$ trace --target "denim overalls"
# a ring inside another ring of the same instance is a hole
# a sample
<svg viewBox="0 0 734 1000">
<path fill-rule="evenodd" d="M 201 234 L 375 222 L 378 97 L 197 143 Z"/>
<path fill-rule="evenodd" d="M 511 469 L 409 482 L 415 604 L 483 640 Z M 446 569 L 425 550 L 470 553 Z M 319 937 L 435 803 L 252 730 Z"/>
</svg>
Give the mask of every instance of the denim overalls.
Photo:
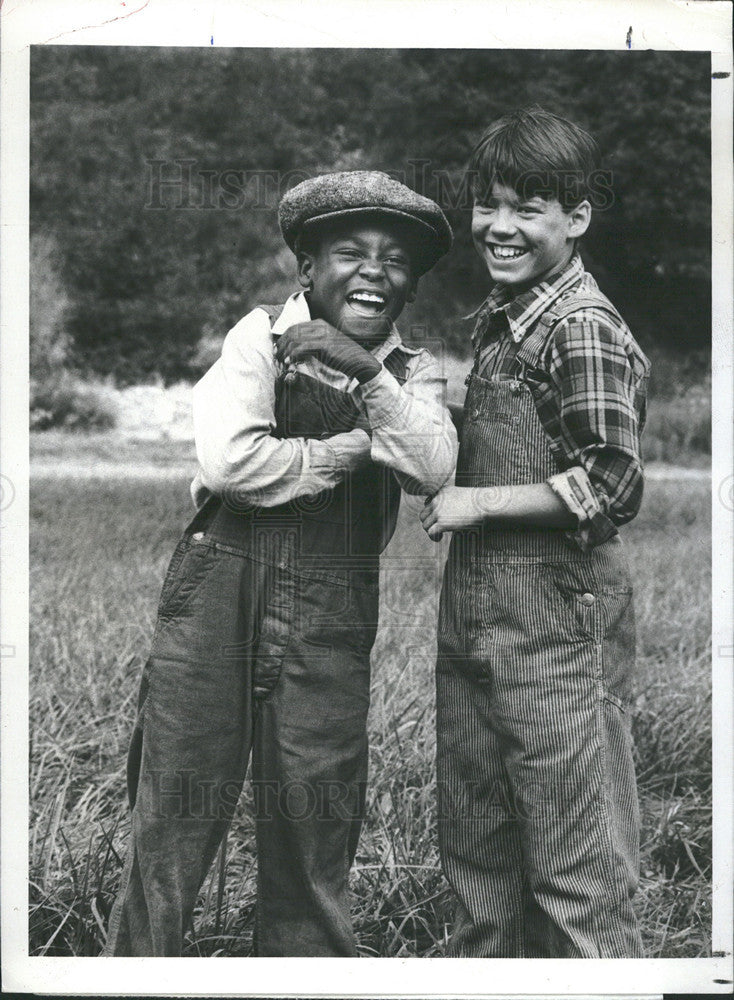
<svg viewBox="0 0 734 1000">
<path fill-rule="evenodd" d="M 641 955 L 641 942 L 630 900 L 637 883 L 639 840 L 638 806 L 627 709 L 634 658 L 632 588 L 618 535 L 585 553 L 570 544 L 561 530 L 533 529 L 496 530 L 484 527 L 453 533 L 440 604 L 437 682 L 437 736 L 440 847 L 444 870 L 458 897 L 458 915 L 448 954 L 473 957 L 632 957 Z M 517 378 L 492 380 L 469 375 L 456 481 L 459 486 L 493 486 L 541 483 L 560 470 L 536 411 L 530 385 L 556 321 L 587 304 L 607 309 L 607 300 L 577 296 L 548 311 L 517 351 Z"/>
<path fill-rule="evenodd" d="M 137 720 L 128 761 L 128 790 L 133 811 L 130 848 L 110 926 L 106 955 L 179 955 L 200 886 L 231 821 L 251 754 L 258 865 L 255 950 L 261 956 L 351 956 L 356 953 L 347 882 L 362 822 L 367 765 L 366 721 L 369 702 L 370 654 L 378 623 L 378 555 L 393 532 L 401 493 L 388 469 L 371 464 L 334 489 L 272 508 L 258 507 L 236 497 L 211 498 L 194 518 L 175 551 L 163 588 L 151 653 L 143 673 Z M 304 375 L 280 376 L 276 385 L 277 436 L 326 436 L 354 427 L 360 413 L 351 396 Z M 405 381 L 407 357 L 397 347 L 383 364 L 400 381 Z M 278 311 L 264 306 L 273 321 Z"/>
</svg>

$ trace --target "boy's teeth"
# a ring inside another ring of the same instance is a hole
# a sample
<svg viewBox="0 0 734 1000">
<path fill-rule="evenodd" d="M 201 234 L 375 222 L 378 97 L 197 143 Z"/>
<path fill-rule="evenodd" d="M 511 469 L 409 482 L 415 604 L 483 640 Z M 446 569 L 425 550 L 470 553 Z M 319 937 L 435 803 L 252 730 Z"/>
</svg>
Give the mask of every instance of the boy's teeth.
<svg viewBox="0 0 734 1000">
<path fill-rule="evenodd" d="M 351 293 L 346 297 L 353 309 L 363 316 L 375 317 L 382 314 L 385 308 L 386 298 L 379 293 L 365 290 Z"/>
<path fill-rule="evenodd" d="M 513 259 L 523 255 L 526 251 L 520 248 L 499 246 L 500 245 L 492 245 L 492 252 L 495 257 L 506 259 Z"/>
</svg>

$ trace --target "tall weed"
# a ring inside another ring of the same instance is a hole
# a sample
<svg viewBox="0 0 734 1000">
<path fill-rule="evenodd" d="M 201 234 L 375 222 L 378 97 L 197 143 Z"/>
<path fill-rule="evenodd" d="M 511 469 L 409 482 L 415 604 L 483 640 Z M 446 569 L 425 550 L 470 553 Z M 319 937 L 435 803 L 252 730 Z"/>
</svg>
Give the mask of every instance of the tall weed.
<svg viewBox="0 0 734 1000">
<path fill-rule="evenodd" d="M 32 520 L 30 954 L 95 954 L 100 950 L 127 843 L 129 823 L 125 798 L 124 757 L 134 714 L 139 675 L 150 642 L 158 590 L 176 538 L 190 514 L 186 481 L 38 480 L 31 485 Z M 711 811 L 710 688 L 710 491 L 707 482 L 649 483 L 642 514 L 624 532 L 637 594 L 639 665 L 632 715 L 643 824 L 641 882 L 638 900 L 647 954 L 662 957 L 699 956 L 710 952 Z M 370 733 L 371 759 L 367 818 L 351 878 L 359 949 L 363 955 L 443 955 L 452 919 L 452 897 L 440 869 L 436 836 L 433 673 L 437 603 L 442 551 L 427 543 L 408 501 L 384 563 L 380 630 L 374 653 Z M 251 954 L 255 873 L 253 825 L 247 788 L 239 804 L 227 845 L 202 889 L 186 951 L 189 955 L 244 955 Z"/>
</svg>

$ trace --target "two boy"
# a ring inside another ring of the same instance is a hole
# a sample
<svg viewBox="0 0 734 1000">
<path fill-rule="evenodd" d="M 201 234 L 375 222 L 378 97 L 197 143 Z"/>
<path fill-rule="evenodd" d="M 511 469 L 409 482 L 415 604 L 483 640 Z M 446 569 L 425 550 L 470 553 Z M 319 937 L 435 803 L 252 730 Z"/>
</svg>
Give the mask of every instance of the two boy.
<svg viewBox="0 0 734 1000">
<path fill-rule="evenodd" d="M 590 222 L 589 184 L 598 165 L 596 146 L 586 132 L 538 109 L 504 117 L 491 126 L 472 155 L 473 240 L 496 286 L 478 313 L 455 485 L 443 486 L 451 471 L 453 437 L 441 402 L 442 384 L 432 359 L 401 344 L 392 323 L 415 290 L 415 278 L 448 249 L 451 234 L 439 208 L 378 174 L 328 175 L 298 186 L 280 205 L 283 235 L 298 255 L 302 292 L 281 309 L 256 309 L 228 335 L 221 359 L 195 390 L 195 428 L 201 469 L 193 490 L 201 509 L 178 548 L 166 581 L 130 759 L 133 841 L 107 945 L 109 954 L 177 954 L 202 880 L 232 813 L 252 745 L 258 844 L 257 952 L 264 955 L 354 955 L 345 884 L 360 827 L 365 774 L 369 655 L 377 618 L 376 559 L 394 527 L 397 499 L 392 469 L 405 489 L 428 496 L 421 518 L 430 538 L 453 532 L 441 596 L 437 677 L 437 748 L 440 856 L 460 906 L 448 954 L 477 957 L 633 957 L 642 950 L 630 899 L 636 885 L 639 833 L 627 708 L 634 654 L 633 593 L 616 527 L 635 517 L 643 493 L 639 438 L 644 422 L 648 364 L 621 318 L 584 269 L 575 247 Z"/>
<path fill-rule="evenodd" d="M 443 584 L 438 631 L 437 700 L 437 758 L 440 844 L 443 867 L 459 899 L 458 918 L 448 953 L 461 956 L 610 958 L 641 956 L 640 935 L 630 901 L 637 881 L 639 836 L 638 809 L 627 710 L 634 659 L 632 588 L 617 528 L 636 515 L 643 494 L 639 438 L 644 422 L 648 363 L 620 316 L 584 268 L 575 246 L 590 224 L 590 192 L 599 158 L 593 139 L 575 125 L 537 108 L 496 120 L 476 146 L 469 167 L 474 199 L 471 236 L 495 286 L 477 314 L 455 485 L 442 488 L 420 515 L 430 538 L 453 531 Z"/>
<path fill-rule="evenodd" d="M 228 333 L 220 359 L 194 389 L 194 428 L 200 468 L 191 490 L 199 511 L 179 543 L 163 587 L 152 649 L 144 673 L 127 771 L 132 817 L 131 845 L 111 919 L 107 955 L 178 955 L 200 886 L 230 822 L 251 755 L 258 863 L 255 950 L 261 956 L 348 956 L 356 954 L 347 884 L 364 810 L 371 649 L 377 626 L 379 556 L 395 528 L 401 486 L 412 494 L 432 495 L 451 476 L 456 457 L 456 434 L 443 402 L 446 384 L 430 354 L 404 345 L 393 322 L 415 294 L 418 280 L 451 245 L 451 230 L 439 206 L 380 172 L 349 172 L 318 176 L 293 188 L 280 202 L 279 220 L 285 241 L 297 256 L 300 291 L 281 306 L 258 306 Z"/>
</svg>

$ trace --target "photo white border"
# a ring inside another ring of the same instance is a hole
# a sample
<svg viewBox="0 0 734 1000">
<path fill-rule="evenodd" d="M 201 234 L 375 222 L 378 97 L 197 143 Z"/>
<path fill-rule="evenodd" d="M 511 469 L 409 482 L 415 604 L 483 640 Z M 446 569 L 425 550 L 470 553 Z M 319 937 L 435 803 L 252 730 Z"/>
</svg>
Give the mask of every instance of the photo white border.
<svg viewBox="0 0 734 1000">
<path fill-rule="evenodd" d="M 2 52 L 0 102 L 0 372 L 0 465 L 2 660 L 2 961 L 6 991 L 59 994 L 371 997 L 479 997 L 582 992 L 594 994 L 732 993 L 732 961 L 732 723 L 734 648 L 732 601 L 734 466 L 732 443 L 732 297 L 734 216 L 732 190 L 732 7 L 724 0 L 384 0 L 212 0 L 205 4 L 182 0 L 5 0 L 0 10 Z M 702 50 L 712 54 L 712 84 L 713 348 L 713 558 L 714 786 L 713 958 L 613 960 L 381 959 L 120 959 L 28 957 L 28 895 L 28 307 L 29 45 L 46 44 L 439 48 L 510 48 L 624 50 L 630 25 L 633 49 Z"/>
</svg>

